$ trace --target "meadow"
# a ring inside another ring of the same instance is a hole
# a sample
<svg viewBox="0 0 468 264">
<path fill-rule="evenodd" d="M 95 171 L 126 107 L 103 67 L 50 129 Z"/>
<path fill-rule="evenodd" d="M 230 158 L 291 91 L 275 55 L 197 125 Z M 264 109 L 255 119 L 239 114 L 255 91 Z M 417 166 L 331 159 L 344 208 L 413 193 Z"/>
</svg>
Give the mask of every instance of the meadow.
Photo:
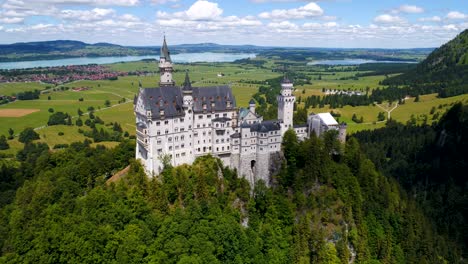
<svg viewBox="0 0 468 264">
<path fill-rule="evenodd" d="M 124 131 L 128 131 L 130 135 L 135 135 L 135 124 L 133 110 L 133 98 L 137 94 L 140 81 L 143 87 L 157 87 L 159 79 L 156 61 L 141 61 L 137 62 L 116 63 L 108 65 L 112 70 L 127 71 L 145 71 L 145 75 L 131 75 L 112 80 L 89 81 L 87 80 L 77 81 L 57 86 L 40 83 L 0 83 L 0 94 L 11 95 L 17 92 L 48 89 L 38 100 L 22 101 L 17 101 L 0 106 L 0 110 L 5 109 L 38 109 L 39 111 L 20 117 L 0 117 L 0 135 L 6 135 L 11 127 L 17 136 L 25 127 L 35 127 L 41 138 L 40 142 L 46 142 L 51 146 L 84 140 L 84 136 L 79 133 L 77 126 L 46 126 L 50 114 L 49 109 L 69 113 L 73 118 L 73 124 L 78 116 L 78 108 L 86 113 L 89 107 L 93 107 L 96 115 L 107 123 L 114 122 L 120 123 Z M 176 64 L 174 76 L 176 83 L 182 84 L 185 76 L 185 71 L 189 71 L 191 81 L 193 86 L 231 85 L 238 107 L 246 107 L 253 94 L 257 92 L 260 84 L 269 79 L 281 76 L 282 74 L 271 70 L 278 65 L 268 61 L 263 68 L 251 65 L 231 63 L 212 63 Z M 353 78 L 359 72 L 352 70 L 346 71 L 346 67 L 328 67 L 326 73 L 322 68 L 315 66 L 308 68 L 301 67 L 297 70 L 311 78 L 310 84 L 296 85 L 295 96 L 304 98 L 313 95 L 323 95 L 322 89 L 365 90 L 367 88 L 371 91 L 380 86 L 379 82 L 387 77 L 381 75 Z M 427 120 L 431 121 L 433 117 L 428 114 L 432 107 L 436 107 L 439 115 L 452 103 L 456 101 L 468 101 L 468 95 L 440 99 L 433 95 L 425 95 L 420 97 L 420 102 L 416 102 L 411 98 L 407 100 L 405 104 L 399 106 L 391 113 L 392 118 L 404 123 L 411 119 L 412 115 L 421 121 L 421 115 L 428 115 Z M 349 133 L 365 129 L 373 129 L 384 126 L 386 122 L 377 122 L 377 115 L 382 109 L 374 105 L 353 107 L 347 106 L 337 109 L 331 109 L 327 106 L 320 108 L 308 108 L 309 113 L 327 112 L 332 110 L 342 115 L 338 119 L 347 123 Z M 16 139 L 8 141 L 11 148 L 0 153 L 13 153 L 23 146 Z M 364 119 L 363 123 L 357 124 L 351 120 L 353 114 Z M 88 87 L 90 90 L 78 91 L 71 91 L 72 87 Z M 110 101 L 111 107 L 105 107 L 106 99 Z M 114 143 L 98 143 L 112 146 Z M 90 129 L 83 125 L 82 130 Z M 58 137 L 59 132 L 64 134 Z M 88 117 L 84 116 L 83 121 Z"/>
</svg>

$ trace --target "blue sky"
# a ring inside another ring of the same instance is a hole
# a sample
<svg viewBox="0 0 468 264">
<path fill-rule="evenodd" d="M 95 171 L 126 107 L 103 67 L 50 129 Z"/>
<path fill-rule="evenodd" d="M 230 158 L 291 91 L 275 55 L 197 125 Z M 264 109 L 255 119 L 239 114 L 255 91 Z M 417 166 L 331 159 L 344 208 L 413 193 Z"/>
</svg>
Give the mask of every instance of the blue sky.
<svg viewBox="0 0 468 264">
<path fill-rule="evenodd" d="M 318 1 L 294 0 L 143 0 L 0 0 L 0 43 L 6 43 L 63 39 L 79 40 L 91 43 L 107 42 L 125 45 L 160 45 L 164 32 L 170 44 L 213 42 L 223 44 L 249 44 L 271 46 L 327 47 L 364 48 L 399 48 L 436 47 L 446 42 L 468 27 L 468 3 L 464 0 L 434 0 L 430 1 L 414 0 L 324 0 Z"/>
</svg>

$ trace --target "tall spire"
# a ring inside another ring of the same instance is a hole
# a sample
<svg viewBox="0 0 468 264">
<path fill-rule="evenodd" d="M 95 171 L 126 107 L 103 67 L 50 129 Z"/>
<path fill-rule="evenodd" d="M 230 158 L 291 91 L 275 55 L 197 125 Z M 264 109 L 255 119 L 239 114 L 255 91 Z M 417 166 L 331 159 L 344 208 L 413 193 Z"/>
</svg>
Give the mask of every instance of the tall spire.
<svg viewBox="0 0 468 264">
<path fill-rule="evenodd" d="M 163 46 L 162 44 L 160 56 L 165 58 L 166 61 L 171 62 L 170 54 L 166 41 L 165 35 L 164 34 Z"/>
<path fill-rule="evenodd" d="M 186 91 L 192 90 L 191 82 L 189 78 L 188 70 L 186 70 L 185 79 L 183 86 L 183 90 Z"/>
</svg>

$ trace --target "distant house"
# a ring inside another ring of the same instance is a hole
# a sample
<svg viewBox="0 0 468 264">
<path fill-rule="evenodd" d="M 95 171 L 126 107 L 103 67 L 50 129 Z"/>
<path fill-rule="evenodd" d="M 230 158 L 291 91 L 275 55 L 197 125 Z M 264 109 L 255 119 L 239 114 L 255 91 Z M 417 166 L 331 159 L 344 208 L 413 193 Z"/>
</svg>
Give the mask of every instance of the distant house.
<svg viewBox="0 0 468 264">
<path fill-rule="evenodd" d="M 337 130 L 339 133 L 339 139 L 341 142 L 345 142 L 346 136 L 346 130 L 347 126 L 345 122 L 339 124 L 330 113 L 325 113 L 313 114 L 309 115 L 307 123 L 309 127 L 308 126 L 309 137 L 310 133 L 314 133 L 318 136 L 320 136 L 324 133 L 331 130 Z"/>
<path fill-rule="evenodd" d="M 218 73 L 217 76 L 220 77 L 224 77 L 225 76 L 224 73 Z"/>
</svg>

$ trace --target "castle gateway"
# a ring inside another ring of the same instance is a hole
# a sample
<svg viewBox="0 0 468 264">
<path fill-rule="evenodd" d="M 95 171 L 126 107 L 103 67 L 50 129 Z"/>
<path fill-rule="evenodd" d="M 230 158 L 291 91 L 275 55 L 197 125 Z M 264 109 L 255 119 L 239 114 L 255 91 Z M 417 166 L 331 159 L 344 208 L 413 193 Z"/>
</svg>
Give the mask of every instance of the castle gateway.
<svg viewBox="0 0 468 264">
<path fill-rule="evenodd" d="M 164 161 L 168 161 L 174 166 L 185 164 L 191 164 L 197 157 L 210 154 L 221 159 L 224 165 L 237 170 L 239 176 L 244 177 L 252 184 L 261 179 L 268 184 L 271 174 L 275 173 L 276 168 L 273 163 L 277 159 L 281 150 L 282 137 L 288 129 L 294 129 L 300 140 L 308 137 L 313 124 L 293 125 L 293 111 L 295 99 L 293 83 L 285 77 L 281 84 L 281 93 L 277 96 L 278 106 L 278 120 L 265 120 L 255 112 L 255 101 L 251 100 L 248 108 L 238 108 L 230 86 L 192 87 L 188 73 L 185 73 L 185 82 L 177 87 L 172 77 L 173 71 L 173 65 L 165 38 L 164 38 L 159 62 L 160 78 L 159 87 L 151 88 L 140 88 L 139 92 L 134 101 L 134 109 L 136 117 L 136 129 L 137 135 L 136 156 L 142 163 L 147 174 L 151 176 L 159 174 L 162 170 Z M 314 122 L 314 126 L 320 126 L 320 133 L 327 129 L 340 129 L 340 135 L 345 135 L 345 126 L 321 126 L 320 120 L 311 116 L 309 120 Z"/>
</svg>

